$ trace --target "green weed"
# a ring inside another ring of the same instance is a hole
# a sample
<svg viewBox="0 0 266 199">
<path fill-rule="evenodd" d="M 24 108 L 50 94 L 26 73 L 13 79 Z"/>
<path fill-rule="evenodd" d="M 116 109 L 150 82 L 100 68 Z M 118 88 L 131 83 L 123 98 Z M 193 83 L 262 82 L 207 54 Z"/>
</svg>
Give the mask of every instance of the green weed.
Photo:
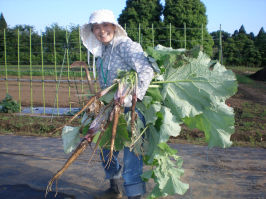
<svg viewBox="0 0 266 199">
<path fill-rule="evenodd" d="M 26 65 L 22 65 L 20 68 L 20 72 L 18 72 L 18 70 L 17 66 L 13 65 L 9 65 L 11 66 L 8 66 L 7 75 L 10 76 L 18 76 L 20 73 L 20 76 L 31 76 L 29 75 L 36 76 L 43 76 L 41 75 L 48 76 L 60 76 L 61 70 L 61 66 L 58 66 L 56 71 L 53 65 L 45 65 L 43 71 L 41 65 L 34 65 L 32 66 L 32 70 L 30 70 L 30 66 Z M 63 68 L 61 76 L 66 77 L 68 76 L 73 77 L 79 77 L 82 75 L 84 78 L 86 75 L 84 69 L 81 74 L 81 72 L 80 68 L 77 68 L 69 69 L 69 74 L 68 72 L 68 68 L 67 66 L 63 66 Z M 5 72 L 4 66 L 0 66 L 0 75 L 6 75 L 6 70 Z"/>
<path fill-rule="evenodd" d="M 243 112 L 241 116 L 242 119 L 248 118 L 252 118 L 256 116 L 252 113 L 250 112 Z"/>
<path fill-rule="evenodd" d="M 243 84 L 255 84 L 254 80 L 253 80 L 250 78 L 244 75 L 238 74 L 236 74 L 236 76 L 238 83 Z"/>
<path fill-rule="evenodd" d="M 262 69 L 262 67 L 254 67 L 240 66 L 226 66 L 227 69 L 229 69 L 237 71 L 244 73 L 249 72 L 250 74 L 250 72 L 254 73 Z"/>
<path fill-rule="evenodd" d="M 261 114 L 262 117 L 266 117 L 266 110 L 264 110 Z"/>
<path fill-rule="evenodd" d="M 0 103 L 1 109 L 0 107 L 0 112 L 7 113 L 14 113 L 19 111 L 19 106 L 15 100 L 13 100 L 12 96 L 11 96 L 8 94 L 6 94 L 6 96 Z"/>
</svg>

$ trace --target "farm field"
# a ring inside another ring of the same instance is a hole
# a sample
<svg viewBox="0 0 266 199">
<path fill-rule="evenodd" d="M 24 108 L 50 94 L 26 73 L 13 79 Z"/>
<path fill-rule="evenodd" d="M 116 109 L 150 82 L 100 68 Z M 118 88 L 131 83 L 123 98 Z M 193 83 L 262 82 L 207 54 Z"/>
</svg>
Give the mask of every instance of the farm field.
<svg viewBox="0 0 266 199">
<path fill-rule="evenodd" d="M 80 107 L 79 103 L 82 99 L 81 95 L 82 93 L 82 86 L 81 82 L 79 82 L 81 78 L 70 79 L 77 82 L 68 82 L 66 77 L 62 77 L 60 81 L 58 92 L 58 102 L 60 107 L 69 107 L 69 104 L 74 107 Z M 55 77 L 45 76 L 44 88 L 45 104 L 46 107 L 55 107 L 56 95 L 56 85 Z M 43 90 L 42 77 L 40 76 L 33 76 L 32 90 L 32 94 L 33 98 L 32 97 L 33 106 L 36 107 L 40 106 L 44 106 Z M 31 106 L 31 98 L 30 81 L 23 81 L 20 83 L 21 91 L 21 107 L 27 107 Z M 17 76 L 9 76 L 8 79 L 12 79 L 8 81 L 8 91 L 9 95 L 11 95 L 13 99 L 19 102 L 19 97 Z M 5 99 L 6 89 L 6 81 L 0 81 L 0 88 L 1 86 L 0 100 Z M 83 83 L 83 94 L 88 91 L 88 84 Z M 21 76 L 21 80 L 30 80 L 30 76 Z M 69 87 L 70 89 L 70 99 L 69 96 Z"/>
<path fill-rule="evenodd" d="M 185 170 L 184 181 L 190 184 L 190 188 L 184 196 L 170 196 L 166 199 L 183 198 L 197 198 L 202 199 L 221 198 L 264 198 L 266 194 L 264 189 L 266 181 L 265 176 L 265 165 L 266 131 L 266 83 L 262 81 L 254 81 L 249 79 L 246 83 L 243 73 L 236 71 L 239 79 L 238 92 L 226 102 L 235 109 L 235 132 L 232 137 L 233 147 L 226 149 L 215 148 L 209 150 L 205 145 L 203 132 L 187 129 L 184 125 L 180 136 L 170 139 L 171 145 L 178 150 L 180 156 L 183 157 Z M 52 138 L 48 137 L 48 133 L 65 123 L 70 116 L 50 117 L 45 117 L 41 115 L 23 114 L 14 114 L 0 113 L 0 153 L 1 157 L 0 182 L 0 189 L 7 190 L 1 194 L 16 194 L 20 191 L 27 191 L 29 196 L 38 194 L 42 197 L 48 181 L 52 174 L 59 169 L 68 157 L 63 151 L 59 132 Z M 108 182 L 104 178 L 100 165 L 99 154 L 88 168 L 87 162 L 91 151 L 86 151 L 62 177 L 59 181 L 59 197 L 65 194 L 70 198 L 89 198 L 93 195 L 108 187 Z M 71 93 L 71 103 L 73 107 L 80 107 L 78 93 L 81 94 L 81 85 L 72 83 L 61 83 L 59 91 L 59 107 L 69 107 L 69 84 Z M 46 106 L 54 107 L 55 94 L 55 82 L 45 82 Z M 21 82 L 21 101 L 22 107 L 30 107 L 30 82 Z M 42 82 L 34 82 L 34 89 L 33 100 L 34 106 L 43 106 Z M 18 81 L 9 82 L 9 94 L 18 101 L 17 87 Z M 146 184 L 148 191 L 152 189 L 154 183 L 150 182 Z M 20 178 L 12 178 L 12 173 L 21 173 Z M 5 97 L 5 92 L 0 92 L 0 101 Z M 5 88 L 5 81 L 0 81 L 1 88 Z M 84 92 L 89 89 L 84 83 Z M 30 172 L 24 172 L 26 168 L 30 168 Z M 76 120 L 73 125 L 80 122 Z M 31 176 L 35 176 L 33 181 Z M 33 77 L 37 79 L 42 77 Z M 25 76 L 21 78 L 29 78 Z"/>
<path fill-rule="evenodd" d="M 234 108 L 235 114 L 235 134 L 231 137 L 235 145 L 254 146 L 266 148 L 266 83 L 262 81 L 254 81 L 248 78 L 248 82 L 240 81 L 236 95 L 228 99 L 227 103 Z M 1 114 L 0 118 L 1 122 L 0 127 L 0 133 L 20 135 L 38 135 L 45 136 L 49 131 L 54 129 L 62 124 L 62 122 L 67 121 L 68 117 L 54 117 L 53 120 L 47 118 L 31 117 L 30 114 L 22 116 L 21 118 L 19 114 Z M 58 101 L 59 107 L 69 107 L 69 103 L 73 107 L 81 107 L 84 101 L 86 103 L 86 97 L 81 98 L 82 90 L 81 83 L 77 82 L 63 83 L 63 80 L 67 80 L 67 77 L 62 77 L 58 92 Z M 205 144 L 203 133 L 196 130 L 188 129 L 184 126 L 180 136 L 174 139 L 171 139 L 171 142 L 175 142 L 201 144 Z M 56 83 L 52 81 L 50 82 L 45 82 L 45 107 L 56 107 Z M 33 107 L 40 107 L 44 106 L 43 99 L 43 86 L 41 81 L 33 83 L 32 94 Z M 30 82 L 21 82 L 21 107 L 31 107 L 30 96 Z M 10 95 L 18 102 L 19 98 L 18 89 L 18 83 L 15 77 L 10 76 L 9 78 L 15 81 L 8 81 L 8 90 Z M 0 87 L 3 89 L 0 93 L 0 100 L 3 100 L 5 96 L 5 81 L 0 81 Z M 83 93 L 85 93 L 89 90 L 86 81 L 83 85 Z M 236 71 L 236 74 L 241 78 L 245 77 L 243 72 Z M 45 80 L 53 80 L 54 77 L 45 76 Z M 33 79 L 39 80 L 42 78 L 38 76 L 33 76 Z M 22 76 L 21 79 L 29 79 L 29 76 Z M 75 78 L 75 80 L 80 80 L 80 78 Z M 70 98 L 69 95 L 69 89 L 70 91 Z"/>
</svg>

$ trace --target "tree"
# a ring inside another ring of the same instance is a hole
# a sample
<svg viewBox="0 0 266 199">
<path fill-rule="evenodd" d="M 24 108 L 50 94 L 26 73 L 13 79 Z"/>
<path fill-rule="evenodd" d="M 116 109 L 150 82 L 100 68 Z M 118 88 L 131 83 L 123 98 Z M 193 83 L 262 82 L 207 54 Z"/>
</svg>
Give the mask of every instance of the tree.
<svg viewBox="0 0 266 199">
<path fill-rule="evenodd" d="M 19 55 L 20 63 L 21 65 L 26 64 L 24 65 L 29 64 L 30 60 L 30 29 L 34 34 L 34 28 L 33 26 L 25 25 L 16 25 L 14 29 L 17 38 L 16 39 L 16 46 L 18 43 L 18 32 L 19 34 L 19 45 L 20 57 Z M 33 41 L 32 44 L 36 45 Z"/>
<path fill-rule="evenodd" d="M 7 28 L 6 31 L 5 39 L 6 41 L 6 52 L 7 58 L 6 56 L 7 63 L 8 65 L 12 64 L 16 64 L 17 62 L 17 34 L 16 30 Z M 2 57 L 1 60 L 4 60 Z M 4 53 L 3 56 L 4 58 Z"/>
<path fill-rule="evenodd" d="M 252 32 L 250 33 L 249 33 L 248 37 L 253 41 L 255 41 L 255 36 L 253 32 Z"/>
<path fill-rule="evenodd" d="M 7 24 L 5 19 L 3 15 L 3 13 L 1 13 L 0 18 L 0 30 L 6 29 L 7 28 Z"/>
<path fill-rule="evenodd" d="M 140 42 L 145 49 L 148 46 L 152 46 L 152 32 L 151 28 L 153 23 L 154 27 L 159 27 L 159 26 L 161 19 L 160 19 L 162 12 L 163 7 L 162 6 L 160 2 L 160 0 L 127 0 L 126 2 L 126 6 L 122 11 L 118 19 L 119 24 L 125 27 L 126 24 L 126 29 L 128 34 L 133 40 L 138 41 L 139 41 L 139 34 L 138 29 L 140 24 L 141 29 Z"/>
<path fill-rule="evenodd" d="M 0 57 L 1 61 L 0 64 L 4 63 L 4 39 L 3 40 L 4 36 L 4 28 L 6 31 L 7 27 L 7 24 L 3 15 L 3 13 L 1 13 L 0 18 Z"/>
<path fill-rule="evenodd" d="M 223 61 L 225 65 L 240 65 L 241 61 L 240 58 L 241 58 L 239 49 L 238 48 L 233 38 L 230 37 L 225 43 L 224 41 L 223 48 Z"/>
<path fill-rule="evenodd" d="M 232 36 L 232 37 L 225 41 L 223 51 L 224 58 L 225 64 L 229 65 L 233 65 L 254 66 L 260 66 L 261 64 L 261 55 L 258 49 L 255 45 L 253 40 L 251 39 L 250 35 L 253 35 L 251 34 L 247 34 L 243 25 L 242 25 L 239 30 L 236 30 Z"/>
<path fill-rule="evenodd" d="M 261 57 L 259 52 L 256 48 L 254 43 L 246 32 L 244 26 L 242 25 L 239 30 L 237 35 L 235 36 L 233 36 L 233 38 L 239 50 L 239 53 L 240 65 L 253 66 L 260 66 L 261 61 Z"/>
<path fill-rule="evenodd" d="M 247 39 L 244 44 L 242 56 L 243 56 L 243 63 L 241 64 L 251 67 L 256 67 L 261 65 L 261 55 L 257 48 L 255 47 L 254 43 L 251 39 Z"/>
<path fill-rule="evenodd" d="M 56 58 L 56 62 L 61 64 L 63 62 L 65 47 L 67 47 L 66 44 L 66 30 L 61 27 L 57 24 L 53 24 L 49 27 L 47 27 L 46 26 L 45 31 L 43 34 L 43 40 L 45 43 L 45 49 L 44 47 L 45 52 L 50 56 L 46 57 L 46 63 L 49 64 L 53 64 L 55 63 L 54 50 L 54 35 L 55 37 Z"/>
<path fill-rule="evenodd" d="M 218 61 L 219 57 L 220 39 L 220 35 L 221 33 L 222 41 L 222 47 L 225 41 L 226 42 L 230 37 L 231 36 L 230 33 L 223 31 L 217 30 L 219 31 L 216 31 L 209 34 L 211 35 L 214 42 L 213 51 L 212 59 L 213 57 L 213 59 L 217 59 Z"/>
<path fill-rule="evenodd" d="M 259 51 L 261 55 L 261 65 L 262 67 L 266 67 L 266 34 L 263 28 L 264 27 L 262 27 L 259 32 L 257 36 L 255 38 L 255 45 L 256 47 Z"/>
<path fill-rule="evenodd" d="M 235 30 L 232 36 L 233 37 L 237 37 L 239 33 L 238 30 Z"/>
<path fill-rule="evenodd" d="M 240 34 L 247 34 L 245 29 L 243 24 L 242 26 L 241 24 L 241 26 L 238 32 Z"/>
<path fill-rule="evenodd" d="M 45 60 L 46 64 L 54 65 L 55 63 L 55 57 L 54 48 L 56 48 L 56 64 L 62 64 L 63 62 L 67 65 L 66 58 L 66 49 L 68 49 L 68 56 L 69 64 L 70 64 L 74 61 L 81 61 L 85 61 L 87 57 L 87 51 L 83 45 L 81 45 L 81 59 L 83 60 L 80 60 L 79 31 L 79 26 L 72 26 L 68 29 L 63 28 L 59 26 L 59 25 L 55 23 L 50 26 L 51 27 L 46 27 L 44 34 L 43 32 L 44 50 L 46 55 L 45 56 Z M 54 42 L 54 38 L 55 40 L 55 45 Z M 63 60 L 64 58 L 65 56 L 65 60 Z"/>
<path fill-rule="evenodd" d="M 174 27 L 172 31 L 172 37 L 175 42 L 173 42 L 173 47 L 176 48 L 184 47 L 184 30 L 183 28 L 185 23 L 187 28 L 186 33 L 186 37 L 188 41 L 187 44 L 187 48 L 191 48 L 197 45 L 202 45 L 202 31 L 203 33 L 203 43 L 204 51 L 210 55 L 212 54 L 213 41 L 210 35 L 207 30 L 207 23 L 206 8 L 204 4 L 199 0 L 165 0 L 165 7 L 163 12 L 164 18 L 164 22 L 165 26 L 171 23 Z"/>
</svg>

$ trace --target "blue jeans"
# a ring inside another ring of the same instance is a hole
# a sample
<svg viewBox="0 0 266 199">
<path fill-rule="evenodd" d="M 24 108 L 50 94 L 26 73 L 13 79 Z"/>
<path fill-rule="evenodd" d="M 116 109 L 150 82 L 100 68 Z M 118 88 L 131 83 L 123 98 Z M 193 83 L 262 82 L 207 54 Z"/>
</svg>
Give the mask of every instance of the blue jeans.
<svg viewBox="0 0 266 199">
<path fill-rule="evenodd" d="M 138 156 L 132 151 L 130 151 L 128 147 L 124 147 L 123 168 L 122 177 L 123 175 L 124 183 L 124 187 L 126 195 L 129 196 L 143 195 L 146 192 L 145 183 L 141 178 L 142 171 L 143 167 L 143 161 L 142 156 Z M 102 165 L 103 165 L 105 171 L 106 179 L 117 179 L 121 177 L 121 171 L 122 167 L 119 163 L 117 158 L 119 153 L 119 151 L 114 151 L 112 159 L 110 165 L 106 166 L 106 164 L 108 161 L 109 154 L 110 150 L 108 149 L 103 149 L 103 153 L 101 157 L 103 161 Z M 145 120 L 143 116 L 140 112 L 136 110 L 137 114 L 144 124 L 145 126 Z M 128 112 L 128 109 L 125 109 L 125 112 Z"/>
</svg>

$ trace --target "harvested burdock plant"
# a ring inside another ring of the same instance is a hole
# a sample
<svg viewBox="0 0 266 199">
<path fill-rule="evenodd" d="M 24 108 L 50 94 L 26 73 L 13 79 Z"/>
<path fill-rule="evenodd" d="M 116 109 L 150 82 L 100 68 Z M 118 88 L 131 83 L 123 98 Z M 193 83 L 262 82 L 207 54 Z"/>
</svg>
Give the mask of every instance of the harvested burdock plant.
<svg viewBox="0 0 266 199">
<path fill-rule="evenodd" d="M 113 150 L 120 150 L 125 146 L 130 147 L 136 154 L 144 157 L 144 163 L 152 168 L 143 173 L 142 178 L 146 180 L 152 179 L 155 183 L 155 187 L 149 194 L 149 198 L 157 198 L 163 196 L 178 194 L 183 195 L 190 186 L 180 180 L 184 172 L 182 168 L 182 158 L 177 155 L 177 151 L 171 148 L 167 143 L 170 137 L 174 137 L 178 136 L 181 130 L 181 124 L 185 124 L 188 128 L 196 128 L 204 132 L 209 147 L 228 147 L 232 144 L 229 137 L 234 133 L 234 110 L 224 102 L 237 92 L 237 82 L 234 73 L 216 61 L 212 60 L 198 48 L 190 50 L 177 50 L 161 46 L 157 46 L 155 49 L 151 48 L 147 49 L 148 58 L 152 64 L 157 73 L 151 83 L 142 101 L 137 101 L 136 96 L 138 79 L 136 72 L 120 72 L 118 78 L 111 87 L 97 93 L 90 98 L 87 105 L 67 123 L 67 125 L 81 114 L 83 114 L 78 132 L 83 134 L 84 138 L 74 151 L 66 163 L 50 181 L 47 188 L 47 192 L 51 190 L 53 182 L 57 180 L 67 168 L 84 150 L 93 140 L 97 143 L 93 151 L 94 154 L 97 148 L 110 148 L 109 161 L 111 161 Z M 129 95 L 132 100 L 132 108 L 127 112 L 124 111 L 124 101 Z M 93 109 L 93 103 L 98 100 L 101 105 L 98 111 L 88 111 Z M 135 110 L 140 111 L 145 119 L 145 126 L 142 122 L 136 115 Z"/>
</svg>

